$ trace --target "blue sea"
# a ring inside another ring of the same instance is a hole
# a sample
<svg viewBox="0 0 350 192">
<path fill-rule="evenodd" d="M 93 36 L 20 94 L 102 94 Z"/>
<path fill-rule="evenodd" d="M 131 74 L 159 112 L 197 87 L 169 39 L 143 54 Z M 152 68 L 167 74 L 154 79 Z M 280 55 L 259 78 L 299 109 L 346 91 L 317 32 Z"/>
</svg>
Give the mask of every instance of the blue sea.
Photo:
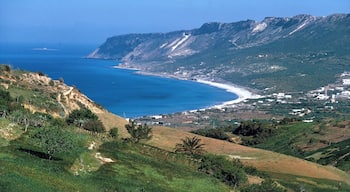
<svg viewBox="0 0 350 192">
<path fill-rule="evenodd" d="M 18 68 L 35 72 L 42 72 L 55 79 L 63 78 L 66 84 L 76 87 L 90 98 L 110 111 L 118 115 L 131 118 L 149 115 L 167 114 L 172 113 L 204 108 L 223 103 L 223 102 L 236 99 L 237 96 L 224 90 L 196 82 L 136 74 L 135 71 L 122 69 L 112 68 L 118 64 L 118 61 L 108 60 L 85 59 L 84 57 L 95 49 L 97 45 L 65 45 L 59 44 L 33 45 L 9 44 L 0 46 L 0 64 L 10 64 L 14 69 Z"/>
</svg>

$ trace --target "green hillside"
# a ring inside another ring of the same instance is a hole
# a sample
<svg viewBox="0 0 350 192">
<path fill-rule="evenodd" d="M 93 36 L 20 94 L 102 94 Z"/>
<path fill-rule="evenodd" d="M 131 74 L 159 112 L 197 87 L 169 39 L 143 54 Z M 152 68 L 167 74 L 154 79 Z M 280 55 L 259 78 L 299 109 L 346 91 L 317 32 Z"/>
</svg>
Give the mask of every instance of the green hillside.
<svg viewBox="0 0 350 192">
<path fill-rule="evenodd" d="M 0 191 L 7 191 L 253 191 L 297 191 L 301 188 L 313 191 L 346 191 L 350 190 L 348 175 L 332 167 L 326 167 L 292 157 L 209 138 L 201 137 L 195 137 L 190 133 L 164 127 L 154 127 L 149 141 L 142 140 L 139 144 L 139 139 L 130 139 L 130 135 L 136 138 L 138 134 L 143 134 L 141 125 L 128 134 L 124 126 L 126 122 L 117 117 L 110 114 L 97 105 L 87 99 L 84 95 L 59 81 L 53 80 L 41 73 L 31 73 L 13 70 L 6 65 L 0 65 L 0 164 Z M 203 151 L 189 150 L 190 144 L 184 145 L 186 138 L 194 141 L 193 149 L 204 144 Z M 236 159 L 234 154 L 251 157 L 252 159 Z M 342 151 L 346 150 L 346 145 L 336 146 Z M 175 147 L 187 146 L 175 153 Z M 66 99 L 72 93 L 76 99 Z M 290 169 L 290 163 L 300 167 Z"/>
<path fill-rule="evenodd" d="M 41 106 L 42 103 L 55 103 L 59 106 L 66 109 L 62 102 L 57 102 L 57 98 L 45 94 L 51 94 L 40 91 L 45 88 L 45 83 L 37 84 L 14 80 L 33 74 L 25 72 L 13 71 L 7 66 L 1 66 L 0 109 L 1 114 L 0 123 L 0 185 L 0 191 L 229 191 L 238 187 L 242 189 L 249 186 L 247 172 L 251 175 L 259 175 L 258 171 L 251 171 L 239 162 L 231 161 L 219 156 L 192 156 L 175 153 L 147 145 L 131 142 L 136 140 L 123 138 L 119 133 L 124 127 L 115 128 L 108 131 L 97 115 L 88 109 L 81 103 L 80 109 L 75 109 L 65 115 L 55 117 L 42 110 L 45 106 Z M 270 182 L 263 186 L 283 190 Z M 35 92 L 35 101 L 28 103 L 28 97 L 33 97 Z M 51 90 L 55 86 L 55 82 L 49 85 Z M 17 90 L 27 94 L 19 96 Z M 27 88 L 35 85 L 36 90 Z M 47 79 L 42 74 L 40 80 Z M 48 110 L 57 111 L 56 107 Z M 41 98 L 47 98 L 41 102 Z"/>
</svg>

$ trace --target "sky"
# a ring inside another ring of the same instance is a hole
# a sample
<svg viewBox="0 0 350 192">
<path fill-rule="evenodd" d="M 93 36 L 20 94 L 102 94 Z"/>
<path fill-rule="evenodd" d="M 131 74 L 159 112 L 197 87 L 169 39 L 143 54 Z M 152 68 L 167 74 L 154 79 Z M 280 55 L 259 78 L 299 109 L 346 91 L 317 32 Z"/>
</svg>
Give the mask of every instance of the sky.
<svg viewBox="0 0 350 192">
<path fill-rule="evenodd" d="M 301 14 L 308 14 L 316 16 L 325 16 L 337 13 L 350 13 L 350 0 L 0 0 L 0 43 L 42 43 L 101 44 L 110 36 L 132 33 L 166 32 L 178 30 L 198 28 L 204 23 L 209 22 L 233 22 L 250 19 L 260 21 L 266 17 L 270 16 L 281 17 L 289 17 Z"/>
</svg>

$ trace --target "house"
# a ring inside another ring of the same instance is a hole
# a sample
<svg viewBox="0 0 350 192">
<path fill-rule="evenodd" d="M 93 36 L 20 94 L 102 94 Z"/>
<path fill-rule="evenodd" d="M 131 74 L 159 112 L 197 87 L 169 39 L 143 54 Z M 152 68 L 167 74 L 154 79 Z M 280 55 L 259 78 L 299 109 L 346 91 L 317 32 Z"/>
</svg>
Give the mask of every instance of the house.
<svg viewBox="0 0 350 192">
<path fill-rule="evenodd" d="M 311 119 L 307 119 L 302 121 L 305 123 L 312 123 L 314 121 Z"/>
<path fill-rule="evenodd" d="M 343 85 L 350 85 L 350 79 L 342 79 L 343 83 Z"/>
<path fill-rule="evenodd" d="M 151 116 L 151 118 L 156 120 L 157 119 L 162 119 L 164 117 L 161 115 L 155 115 Z"/>
</svg>

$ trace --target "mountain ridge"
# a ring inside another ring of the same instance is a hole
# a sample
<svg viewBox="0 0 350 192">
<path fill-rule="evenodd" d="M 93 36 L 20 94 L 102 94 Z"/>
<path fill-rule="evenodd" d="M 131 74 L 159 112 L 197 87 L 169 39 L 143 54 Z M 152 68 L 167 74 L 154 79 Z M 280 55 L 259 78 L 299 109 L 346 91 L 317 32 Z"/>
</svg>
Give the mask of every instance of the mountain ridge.
<svg viewBox="0 0 350 192">
<path fill-rule="evenodd" d="M 148 72 L 167 74 L 189 79 L 198 78 L 219 79 L 244 86 L 261 89 L 268 88 L 270 83 L 277 84 L 277 89 L 284 88 L 278 85 L 279 80 L 264 76 L 264 81 L 269 78 L 269 83 L 261 83 L 259 77 L 268 74 L 294 76 L 299 73 L 304 74 L 310 73 L 310 65 L 317 63 L 317 68 L 332 67 L 342 63 L 346 70 L 350 70 L 347 64 L 349 59 L 350 45 L 350 14 L 335 14 L 324 17 L 317 17 L 303 14 L 292 17 L 267 17 L 260 21 L 247 20 L 230 23 L 209 22 L 196 29 L 188 30 L 182 30 L 166 33 L 131 34 L 111 37 L 91 54 L 87 58 L 104 59 L 115 59 L 122 62 L 122 67 L 135 68 Z M 341 71 L 332 69 L 331 75 L 319 74 L 325 79 L 334 76 Z M 308 91 L 322 84 L 317 84 L 307 87 Z M 295 85 L 286 91 L 297 90 L 299 86 Z M 311 79 L 317 78 L 310 74 Z M 304 63 L 301 67 L 298 63 Z"/>
<path fill-rule="evenodd" d="M 341 19 L 345 17 L 349 17 L 349 14 L 335 14 L 325 17 L 317 17 L 305 14 L 301 14 L 293 17 L 265 17 L 262 21 L 248 20 L 229 23 L 215 22 L 211 22 L 205 23 L 198 28 L 190 30 L 181 30 L 165 33 L 136 33 L 114 36 L 107 39 L 105 43 L 100 46 L 98 51 L 89 55 L 88 58 L 94 58 L 117 59 L 120 50 L 123 52 L 121 59 L 126 60 L 124 57 L 128 56 L 132 48 L 137 48 L 140 44 L 156 38 L 173 38 L 174 35 L 179 36 L 187 36 L 191 35 L 193 36 L 206 35 L 219 32 L 227 33 L 228 31 L 223 30 L 229 30 L 238 33 L 242 33 L 242 30 L 249 30 L 253 34 L 246 33 L 247 31 L 243 31 L 247 36 L 252 35 L 257 35 L 257 33 L 261 33 L 271 26 L 272 26 L 272 32 L 280 32 L 287 29 L 288 35 L 291 35 L 312 23 L 326 20 L 333 21 L 331 20 Z M 106 47 L 109 42 L 113 45 L 113 43 L 123 43 L 128 47 L 122 47 L 117 44 L 113 47 L 120 49 L 112 50 L 113 54 L 109 55 L 105 55 L 110 47 Z M 231 40 L 233 45 L 235 45 L 236 38 Z M 302 23 L 295 28 L 289 28 L 298 24 Z M 174 45 L 177 41 L 170 43 L 170 45 Z M 257 44 L 264 39 L 265 38 L 258 40 Z M 163 44 L 159 48 L 167 47 Z M 272 41 L 278 38 L 275 36 Z M 237 48 L 246 48 L 244 46 Z M 285 39 L 287 36 L 283 36 Z M 105 47 L 108 50 L 104 50 Z M 129 48 L 126 51 L 125 48 Z"/>
</svg>

